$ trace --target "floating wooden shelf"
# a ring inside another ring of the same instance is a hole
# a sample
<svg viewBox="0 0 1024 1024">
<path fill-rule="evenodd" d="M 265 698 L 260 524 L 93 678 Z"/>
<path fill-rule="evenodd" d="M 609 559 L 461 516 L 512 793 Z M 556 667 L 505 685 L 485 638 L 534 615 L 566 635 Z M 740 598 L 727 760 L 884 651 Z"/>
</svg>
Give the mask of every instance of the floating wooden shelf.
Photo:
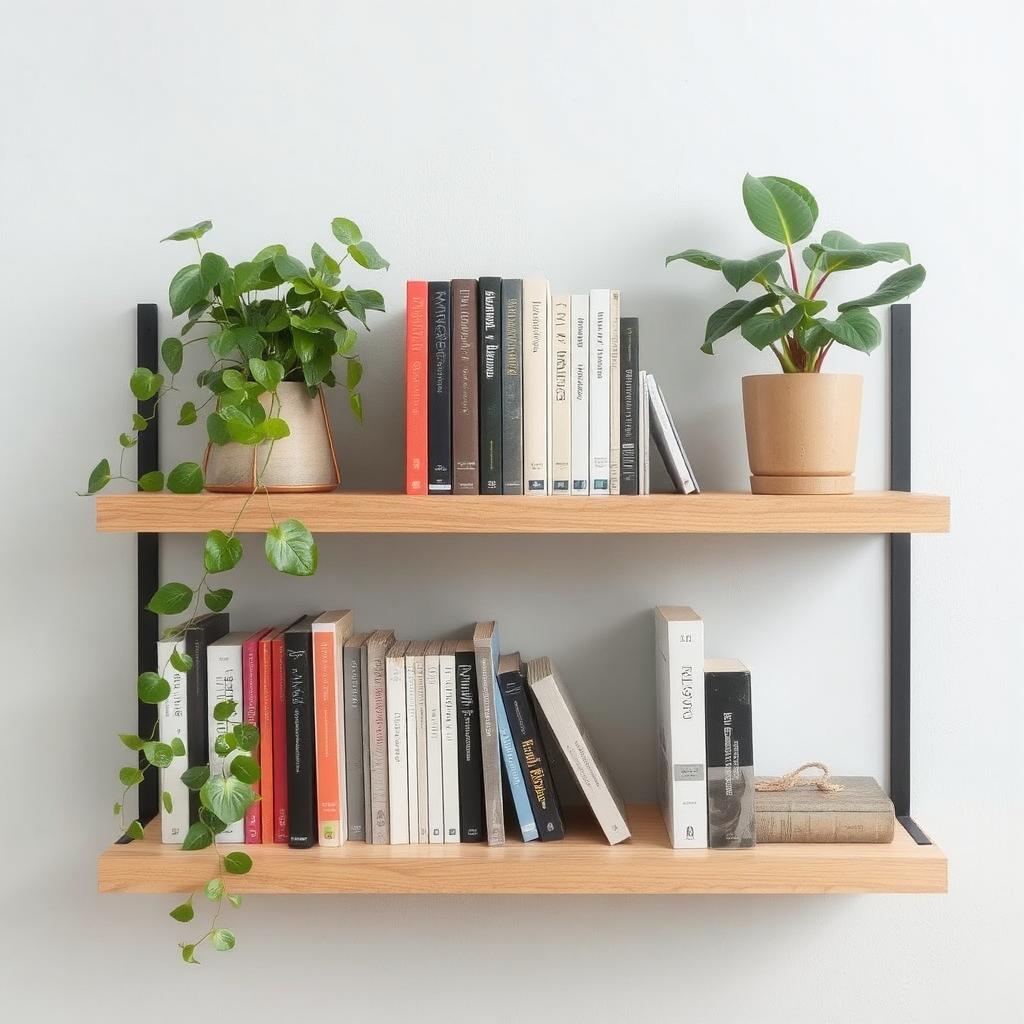
<svg viewBox="0 0 1024 1024">
<path fill-rule="evenodd" d="M 902 492 L 860 492 L 849 495 L 779 496 L 742 493 L 666 494 L 606 497 L 454 496 L 417 497 L 390 493 L 358 493 L 341 491 L 327 494 L 278 494 L 271 497 L 276 518 L 300 518 L 314 533 L 597 534 L 830 534 L 939 533 L 949 531 L 949 501 L 948 497 Z M 134 493 L 98 496 L 96 508 L 98 530 L 146 533 L 187 533 L 229 528 L 245 502 L 245 496 L 207 493 L 192 495 Z M 251 499 L 237 524 L 240 532 L 262 532 L 271 525 L 265 498 Z"/>
<path fill-rule="evenodd" d="M 613 847 L 606 843 L 594 823 L 581 812 L 574 817 L 568 837 L 563 842 L 523 844 L 515 839 L 500 849 L 477 844 L 454 845 L 370 846 L 359 842 L 332 849 L 293 850 L 281 845 L 245 846 L 255 864 L 248 876 L 230 876 L 230 890 L 241 893 L 434 894 L 666 894 L 736 893 L 767 894 L 846 893 L 944 893 L 947 889 L 947 859 L 935 845 L 917 845 L 898 824 L 892 845 L 763 845 L 752 850 L 675 851 L 670 848 L 658 808 L 642 804 L 627 809 L 633 839 Z M 169 893 L 199 890 L 217 872 L 213 855 L 206 851 L 187 853 L 159 843 L 159 820 L 148 825 L 145 840 L 109 847 L 98 860 L 99 892 Z"/>
</svg>

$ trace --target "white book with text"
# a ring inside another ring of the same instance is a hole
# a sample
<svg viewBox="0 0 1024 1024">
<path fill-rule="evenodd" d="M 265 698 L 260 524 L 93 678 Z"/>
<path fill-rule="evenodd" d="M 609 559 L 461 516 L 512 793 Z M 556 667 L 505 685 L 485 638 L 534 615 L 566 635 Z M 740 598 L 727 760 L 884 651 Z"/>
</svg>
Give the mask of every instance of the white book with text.
<svg viewBox="0 0 1024 1024">
<path fill-rule="evenodd" d="M 571 454 L 572 446 L 571 401 L 571 300 L 569 294 L 552 296 L 550 307 L 550 363 L 549 374 L 550 394 L 549 417 L 549 459 L 550 493 L 557 495 L 571 494 Z"/>
<path fill-rule="evenodd" d="M 184 639 L 157 642 L 157 672 L 169 683 L 171 690 L 169 697 L 158 705 L 159 742 L 171 745 L 176 738 L 187 748 L 187 674 L 174 668 L 170 663 L 171 653 L 185 654 Z M 181 775 L 188 767 L 187 749 L 185 753 L 175 756 L 169 766 L 159 770 L 161 793 L 161 841 L 166 844 L 181 844 L 189 829 L 189 790 L 181 780 Z M 167 793 L 171 801 L 170 813 L 163 805 L 162 793 Z"/>
<path fill-rule="evenodd" d="M 386 658 L 386 684 L 389 842 L 393 844 L 406 844 L 410 843 L 409 820 L 410 793 L 409 789 L 407 720 L 408 722 L 405 653 L 407 644 L 399 641 L 389 649 Z"/>
<path fill-rule="evenodd" d="M 589 439 L 590 495 L 609 495 L 610 401 L 609 368 L 609 331 L 611 296 L 610 289 L 595 289 L 590 291 L 590 428 Z"/>
<path fill-rule="evenodd" d="M 590 406 L 589 367 L 590 363 L 589 314 L 589 294 L 573 294 L 571 298 L 571 386 L 572 390 L 571 411 L 571 493 L 577 495 L 589 495 L 590 471 L 589 456 Z"/>
<path fill-rule="evenodd" d="M 608 340 L 609 398 L 609 494 L 620 495 L 621 402 L 620 361 L 620 291 L 613 288 L 610 292 L 610 310 Z"/>
<path fill-rule="evenodd" d="M 455 644 L 449 641 L 442 644 L 439 660 L 439 679 L 441 710 L 441 763 L 443 810 L 443 838 L 445 843 L 460 843 L 459 766 L 459 722 L 456 681 Z"/>
<path fill-rule="evenodd" d="M 242 690 L 243 644 L 252 634 L 248 631 L 237 631 L 228 634 L 209 644 L 207 651 L 207 684 L 209 723 L 209 765 L 211 777 L 216 777 L 227 771 L 231 762 L 240 751 L 236 748 L 223 756 L 216 751 L 216 739 L 231 732 L 234 726 L 242 721 Z M 217 837 L 218 843 L 244 843 L 244 819 L 229 824 Z M 228 721 L 218 721 L 213 717 L 216 704 L 232 700 L 237 706 L 235 712 Z"/>
<path fill-rule="evenodd" d="M 427 789 L 427 819 L 428 843 L 444 843 L 443 771 L 442 762 L 442 715 L 440 673 L 441 642 L 433 642 L 427 645 L 424 657 L 424 672 L 426 707 L 426 767 Z"/>
<path fill-rule="evenodd" d="M 545 495 L 549 489 L 548 445 L 549 365 L 548 311 L 549 301 L 548 282 L 540 278 L 523 278 L 523 358 L 522 373 L 523 395 L 523 426 L 524 494 Z"/>
</svg>

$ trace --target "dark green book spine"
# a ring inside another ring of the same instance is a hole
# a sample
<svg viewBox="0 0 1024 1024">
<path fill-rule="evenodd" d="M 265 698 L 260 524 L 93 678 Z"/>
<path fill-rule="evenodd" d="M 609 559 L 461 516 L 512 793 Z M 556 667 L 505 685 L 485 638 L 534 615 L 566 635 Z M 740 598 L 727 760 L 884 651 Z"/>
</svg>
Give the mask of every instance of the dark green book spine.
<svg viewBox="0 0 1024 1024">
<path fill-rule="evenodd" d="M 634 317 L 620 318 L 620 494 L 635 495 L 639 493 L 639 463 L 638 456 L 639 422 L 638 388 L 639 382 L 639 320 Z"/>
</svg>

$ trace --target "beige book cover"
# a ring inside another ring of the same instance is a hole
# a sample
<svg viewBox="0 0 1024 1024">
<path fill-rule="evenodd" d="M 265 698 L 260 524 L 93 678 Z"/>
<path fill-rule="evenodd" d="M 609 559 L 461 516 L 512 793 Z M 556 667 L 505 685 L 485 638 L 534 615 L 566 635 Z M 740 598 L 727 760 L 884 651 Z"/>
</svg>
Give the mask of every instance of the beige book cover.
<svg viewBox="0 0 1024 1024">
<path fill-rule="evenodd" d="M 609 401 L 609 494 L 616 495 L 621 493 L 620 461 L 621 435 L 620 344 L 620 317 L 621 307 L 619 290 L 613 288 L 610 292 L 610 312 L 608 337 Z"/>
<path fill-rule="evenodd" d="M 571 348 L 571 296 L 565 294 L 553 296 L 551 300 L 550 366 L 549 451 L 550 493 L 557 495 L 571 494 L 572 429 Z"/>
<path fill-rule="evenodd" d="M 525 494 L 542 495 L 548 493 L 549 478 L 548 457 L 548 415 L 549 393 L 548 318 L 549 290 L 547 281 L 541 278 L 530 277 L 523 279 L 523 432 L 524 488 Z"/>
<path fill-rule="evenodd" d="M 895 820 L 893 804 L 876 780 L 870 777 L 833 777 L 829 781 L 843 787 L 840 791 L 826 792 L 811 783 L 800 783 L 785 791 L 756 792 L 755 797 L 757 843 L 889 843 L 893 840 Z"/>
</svg>

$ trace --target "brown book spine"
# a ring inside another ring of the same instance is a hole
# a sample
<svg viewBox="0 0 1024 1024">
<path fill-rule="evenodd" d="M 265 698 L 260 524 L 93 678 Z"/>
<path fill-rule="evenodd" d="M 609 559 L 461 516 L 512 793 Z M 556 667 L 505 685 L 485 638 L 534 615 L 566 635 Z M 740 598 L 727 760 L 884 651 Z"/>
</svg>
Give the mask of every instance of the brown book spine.
<svg viewBox="0 0 1024 1024">
<path fill-rule="evenodd" d="M 804 812 L 794 811 L 772 812 L 758 811 L 756 817 L 756 837 L 758 843 L 891 843 L 894 835 L 894 817 L 891 811 L 866 812 L 844 811 L 826 811 Z"/>
<path fill-rule="evenodd" d="M 452 363 L 452 421 L 454 488 L 455 494 L 478 494 L 480 489 L 478 383 L 478 314 L 477 281 L 473 279 L 459 279 L 451 281 Z"/>
</svg>

